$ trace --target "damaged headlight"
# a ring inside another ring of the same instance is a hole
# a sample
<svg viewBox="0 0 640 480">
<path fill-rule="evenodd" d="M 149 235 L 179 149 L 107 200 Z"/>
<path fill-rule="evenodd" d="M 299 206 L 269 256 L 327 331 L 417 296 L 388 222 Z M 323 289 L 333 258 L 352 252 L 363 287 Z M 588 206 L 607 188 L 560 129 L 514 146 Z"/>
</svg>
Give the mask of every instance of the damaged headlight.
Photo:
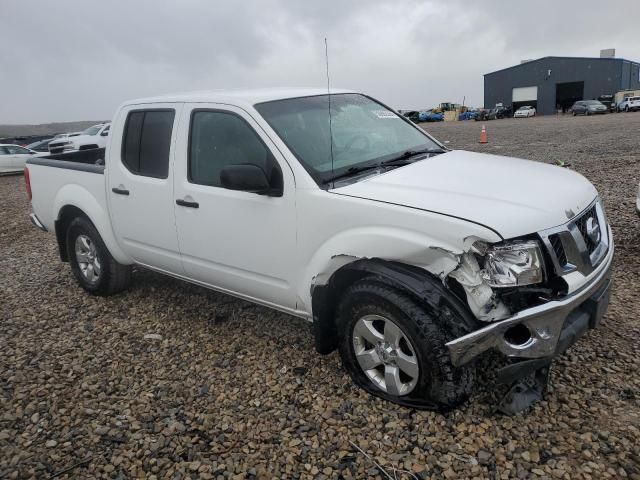
<svg viewBox="0 0 640 480">
<path fill-rule="evenodd" d="M 515 241 L 492 246 L 482 245 L 477 249 L 484 257 L 484 263 L 480 274 L 487 284 L 494 288 L 522 286 L 540 283 L 544 280 L 543 257 L 537 241 Z"/>
</svg>

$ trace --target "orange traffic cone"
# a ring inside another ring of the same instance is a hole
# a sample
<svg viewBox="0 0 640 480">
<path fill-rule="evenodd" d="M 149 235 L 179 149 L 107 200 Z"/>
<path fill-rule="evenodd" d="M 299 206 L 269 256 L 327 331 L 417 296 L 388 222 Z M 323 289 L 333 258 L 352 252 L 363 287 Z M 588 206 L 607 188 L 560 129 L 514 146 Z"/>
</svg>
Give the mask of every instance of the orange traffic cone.
<svg viewBox="0 0 640 480">
<path fill-rule="evenodd" d="M 485 144 L 488 143 L 487 134 L 485 125 L 483 125 L 481 130 L 479 143 L 481 144 Z"/>
</svg>

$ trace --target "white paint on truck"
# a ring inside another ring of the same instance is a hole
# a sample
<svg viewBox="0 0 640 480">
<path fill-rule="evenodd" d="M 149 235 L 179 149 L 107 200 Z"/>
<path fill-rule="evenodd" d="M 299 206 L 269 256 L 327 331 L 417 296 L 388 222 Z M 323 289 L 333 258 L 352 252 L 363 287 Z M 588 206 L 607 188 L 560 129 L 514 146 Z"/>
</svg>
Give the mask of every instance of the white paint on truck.
<svg viewBox="0 0 640 480">
<path fill-rule="evenodd" d="M 347 90 L 332 90 L 330 108 L 326 91 L 311 89 L 284 89 L 235 92 L 202 92 L 135 100 L 124 103 L 115 114 L 108 139 L 104 172 L 98 168 L 54 168 L 69 165 L 38 159 L 28 163 L 35 224 L 51 231 L 61 228 L 63 208 L 73 206 L 92 222 L 114 260 L 122 266 L 136 264 L 317 322 L 316 334 L 348 335 L 335 325 L 335 311 L 350 283 L 365 278 L 380 278 L 384 288 L 394 288 L 427 303 L 440 295 L 453 305 L 463 301 L 468 335 L 448 344 L 456 366 L 492 347 L 509 356 L 536 358 L 553 352 L 574 293 L 584 296 L 597 287 L 607 289 L 614 242 L 595 189 L 584 177 L 567 169 L 519 159 L 461 151 L 451 151 L 417 127 L 373 99 Z M 375 367 L 365 370 L 365 380 L 350 370 L 359 385 L 394 401 L 420 387 L 418 380 L 394 386 L 393 355 L 403 355 L 389 343 L 365 343 L 380 334 L 372 331 L 362 337 L 341 353 L 347 357 L 362 347 L 389 376 L 375 377 Z M 528 329 L 531 338 L 520 345 L 509 343 L 500 327 L 520 323 Z M 492 322 L 475 338 L 476 321 Z M 426 348 L 409 334 L 404 336 L 414 349 Z M 65 245 L 65 231 L 56 233 L 73 257 L 73 248 Z M 384 318 L 401 329 L 404 321 Z"/>
</svg>

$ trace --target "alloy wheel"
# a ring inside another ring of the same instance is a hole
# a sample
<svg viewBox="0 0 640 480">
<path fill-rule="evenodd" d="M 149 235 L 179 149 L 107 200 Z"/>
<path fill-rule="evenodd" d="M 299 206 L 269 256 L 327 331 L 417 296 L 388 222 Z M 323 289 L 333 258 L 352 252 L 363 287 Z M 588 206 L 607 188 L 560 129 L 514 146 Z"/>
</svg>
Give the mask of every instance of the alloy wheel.
<svg viewBox="0 0 640 480">
<path fill-rule="evenodd" d="M 365 315 L 355 322 L 352 338 L 355 355 L 359 365 L 368 378 L 379 388 L 389 394 L 399 396 L 407 395 L 414 389 L 418 381 L 420 372 L 417 356 L 411 342 L 396 323 L 389 319 L 379 315 Z"/>
<path fill-rule="evenodd" d="M 94 241 L 86 235 L 82 234 L 77 237 L 75 243 L 75 254 L 77 263 L 80 271 L 87 281 L 91 283 L 96 283 L 99 279 L 101 271 L 101 267 Z"/>
</svg>

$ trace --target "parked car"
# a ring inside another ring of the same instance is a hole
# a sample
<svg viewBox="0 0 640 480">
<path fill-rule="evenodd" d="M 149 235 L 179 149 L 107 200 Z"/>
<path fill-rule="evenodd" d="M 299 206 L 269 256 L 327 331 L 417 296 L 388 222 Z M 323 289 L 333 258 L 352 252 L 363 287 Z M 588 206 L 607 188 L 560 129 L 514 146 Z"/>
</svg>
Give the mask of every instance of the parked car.
<svg viewBox="0 0 640 480">
<path fill-rule="evenodd" d="M 64 148 L 71 144 L 70 138 L 79 136 L 83 133 L 79 132 L 69 133 L 59 134 L 55 135 L 48 146 L 50 154 L 55 154 L 62 153 L 71 149 L 69 148 Z"/>
<path fill-rule="evenodd" d="M 32 143 L 26 146 L 25 148 L 29 149 L 36 152 L 36 156 L 46 156 L 50 154 L 49 149 L 49 144 L 54 138 L 49 138 Z"/>
<path fill-rule="evenodd" d="M 581 100 L 574 103 L 570 110 L 573 116 L 580 115 L 606 114 L 608 112 L 607 107 L 600 102 L 596 100 Z"/>
<path fill-rule="evenodd" d="M 628 97 L 622 100 L 618 105 L 617 110 L 627 112 L 633 111 L 640 110 L 640 96 L 635 96 L 631 97 Z"/>
<path fill-rule="evenodd" d="M 605 94 L 607 95 L 602 95 L 598 96 L 596 100 L 600 101 L 606 107 L 609 112 L 614 112 L 616 109 L 615 97 L 611 94 Z"/>
<path fill-rule="evenodd" d="M 0 170 L 13 169 L 19 169 L 24 167 L 27 159 L 31 158 L 37 153 L 33 151 L 21 146 L 9 144 L 0 144 Z"/>
<path fill-rule="evenodd" d="M 484 109 L 484 108 L 478 110 L 476 115 L 474 118 L 475 121 L 481 121 L 488 120 L 489 112 L 490 114 L 490 109 Z"/>
<path fill-rule="evenodd" d="M 502 119 L 512 117 L 512 107 L 508 106 L 506 107 L 500 106 L 490 110 L 488 114 L 487 119 L 488 120 Z"/>
<path fill-rule="evenodd" d="M 222 93 L 194 93 L 125 102 L 116 113 L 106 150 L 108 167 L 44 158 L 29 159 L 25 173 L 34 226 L 55 233 L 62 261 L 68 262 L 80 287 L 95 295 L 109 295 L 125 290 L 131 282 L 131 265 L 138 265 L 312 321 L 317 351 L 325 354 L 337 349 L 354 382 L 372 394 L 410 407 L 449 408 L 465 400 L 474 389 L 476 359 L 492 349 L 511 361 L 495 374 L 513 387 L 499 408 L 511 413 L 529 405 L 544 389 L 550 363 L 588 329 L 597 327 L 608 306 L 614 245 L 602 202 L 594 186 L 577 172 L 548 164 L 466 151 L 452 151 L 411 122 L 370 97 L 355 92 L 292 89 Z M 328 114 L 333 115 L 332 130 L 324 128 Z"/>
<path fill-rule="evenodd" d="M 535 108 L 531 106 L 522 106 L 514 113 L 514 117 L 517 118 L 526 118 L 535 116 L 536 112 Z"/>
<path fill-rule="evenodd" d="M 54 140 L 49 145 L 49 149 L 50 153 L 60 153 L 65 152 L 99 148 L 104 148 L 106 144 L 106 137 L 108 136 L 110 128 L 110 123 L 104 123 L 92 126 L 77 134 L 70 134 L 69 136 Z"/>
<path fill-rule="evenodd" d="M 420 122 L 419 117 L 420 112 L 418 111 L 407 111 L 402 113 L 402 115 L 414 123 L 418 123 Z"/>
</svg>

